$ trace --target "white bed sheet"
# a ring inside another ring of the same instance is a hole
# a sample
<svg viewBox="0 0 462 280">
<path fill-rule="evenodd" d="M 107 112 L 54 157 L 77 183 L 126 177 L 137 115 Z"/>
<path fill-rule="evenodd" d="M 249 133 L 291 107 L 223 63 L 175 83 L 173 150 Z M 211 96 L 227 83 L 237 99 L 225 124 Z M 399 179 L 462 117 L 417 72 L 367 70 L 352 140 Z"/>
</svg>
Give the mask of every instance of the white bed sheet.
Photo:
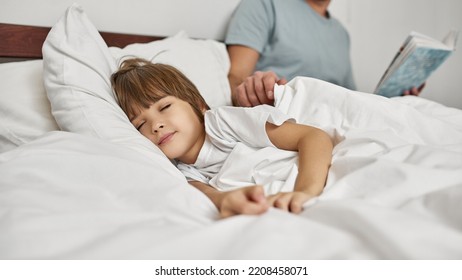
<svg viewBox="0 0 462 280">
<path fill-rule="evenodd" d="M 239 216 L 217 221 L 217 211 L 205 195 L 188 185 L 180 173 L 162 155 L 126 148 L 119 144 L 66 132 L 53 132 L 0 156 L 0 259 L 462 259 L 462 212 L 459 205 L 462 200 L 462 137 L 462 112 L 419 98 L 382 99 L 378 97 L 352 93 L 323 82 L 314 82 L 295 86 L 296 92 L 300 86 L 308 87 L 312 104 L 303 112 L 318 115 L 319 125 L 335 134 L 340 143 L 335 147 L 333 161 L 325 191 L 319 198 L 311 201 L 302 214 L 296 215 L 272 209 L 260 216 Z M 410 120 L 405 126 L 396 125 L 397 118 Z M 327 115 L 321 108 L 327 104 L 331 106 Z M 445 129 L 438 129 L 431 125 L 437 123 Z M 324 127 L 331 121 L 335 126 Z M 386 126 L 394 129 L 382 131 Z"/>
</svg>

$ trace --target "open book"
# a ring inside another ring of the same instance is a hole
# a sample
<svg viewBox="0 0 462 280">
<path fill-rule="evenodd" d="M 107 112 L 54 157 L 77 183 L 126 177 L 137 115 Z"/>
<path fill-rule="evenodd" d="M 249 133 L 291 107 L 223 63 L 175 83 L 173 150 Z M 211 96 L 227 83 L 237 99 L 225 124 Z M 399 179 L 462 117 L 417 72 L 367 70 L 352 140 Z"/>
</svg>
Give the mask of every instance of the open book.
<svg viewBox="0 0 462 280">
<path fill-rule="evenodd" d="M 405 91 L 414 87 L 418 87 L 424 83 L 434 70 L 436 70 L 448 57 L 455 49 L 458 33 L 459 32 L 452 29 L 442 42 L 413 31 L 407 38 L 399 52 L 396 55 L 382 77 L 374 93 L 388 97 L 399 96 Z"/>
</svg>

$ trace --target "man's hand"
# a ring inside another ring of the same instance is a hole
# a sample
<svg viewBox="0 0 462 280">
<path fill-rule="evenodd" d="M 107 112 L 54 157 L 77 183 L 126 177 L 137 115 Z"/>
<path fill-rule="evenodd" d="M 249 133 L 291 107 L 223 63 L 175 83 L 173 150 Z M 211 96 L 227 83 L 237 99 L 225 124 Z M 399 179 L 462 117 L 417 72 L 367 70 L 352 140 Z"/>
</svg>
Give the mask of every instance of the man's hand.
<svg viewBox="0 0 462 280">
<path fill-rule="evenodd" d="M 422 85 L 418 87 L 419 88 L 413 87 L 413 88 L 409 90 L 405 90 L 403 93 L 403 96 L 410 95 L 419 96 L 421 92 L 425 86 L 425 83 L 422 84 Z"/>
<path fill-rule="evenodd" d="M 280 79 L 273 71 L 262 72 L 258 71 L 254 73 L 260 54 L 258 51 L 249 47 L 238 45 L 229 45 L 227 48 L 231 64 L 228 76 L 231 89 L 233 105 L 237 106 L 248 107 L 264 104 L 274 104 L 274 96 L 273 89 L 275 84 L 283 85 L 288 82 L 284 79 Z"/>
<path fill-rule="evenodd" d="M 246 78 L 241 84 L 237 86 L 235 93 L 235 105 L 245 107 L 251 107 L 263 104 L 267 104 L 272 105 L 274 102 L 274 93 L 273 91 L 275 84 L 282 85 L 286 84 L 287 80 L 284 78 L 280 79 L 274 72 L 270 71 L 265 72 L 257 71 L 252 75 Z"/>
</svg>

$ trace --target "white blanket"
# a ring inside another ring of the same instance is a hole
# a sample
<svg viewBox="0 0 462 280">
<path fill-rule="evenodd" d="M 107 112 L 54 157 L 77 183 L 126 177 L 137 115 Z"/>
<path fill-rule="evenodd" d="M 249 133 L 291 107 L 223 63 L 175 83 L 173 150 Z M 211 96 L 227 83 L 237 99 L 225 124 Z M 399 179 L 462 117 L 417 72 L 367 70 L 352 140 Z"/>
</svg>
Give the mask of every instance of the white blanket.
<svg viewBox="0 0 462 280">
<path fill-rule="evenodd" d="M 375 95 L 353 91 L 314 79 L 298 77 L 285 86 L 277 86 L 275 90 L 276 106 L 302 123 L 313 125 L 328 131 L 335 140 L 336 144 L 333 154 L 333 159 L 327 185 L 322 199 L 372 196 L 377 203 L 397 205 L 411 198 L 462 183 L 462 129 L 462 111 L 446 108 L 447 116 L 442 106 L 416 97 L 390 99 Z M 398 102 L 403 99 L 409 99 L 409 102 Z"/>
<path fill-rule="evenodd" d="M 324 193 L 308 205 L 302 214 L 296 215 L 272 209 L 260 216 L 240 216 L 217 221 L 217 211 L 207 197 L 187 184 L 182 176 L 165 157 L 145 154 L 118 144 L 65 132 L 50 133 L 35 141 L 0 155 L 0 259 L 276 259 L 462 259 L 462 212 L 459 205 L 462 200 L 462 112 L 419 98 L 410 97 L 390 99 L 349 91 L 317 80 L 297 79 L 286 87 L 285 97 L 309 98 L 311 106 L 298 109 L 309 117 L 305 121 L 330 131 L 337 139 L 332 165 Z M 297 116 L 297 111 L 291 107 L 290 112 Z M 302 90 L 306 96 L 298 95 Z"/>
</svg>

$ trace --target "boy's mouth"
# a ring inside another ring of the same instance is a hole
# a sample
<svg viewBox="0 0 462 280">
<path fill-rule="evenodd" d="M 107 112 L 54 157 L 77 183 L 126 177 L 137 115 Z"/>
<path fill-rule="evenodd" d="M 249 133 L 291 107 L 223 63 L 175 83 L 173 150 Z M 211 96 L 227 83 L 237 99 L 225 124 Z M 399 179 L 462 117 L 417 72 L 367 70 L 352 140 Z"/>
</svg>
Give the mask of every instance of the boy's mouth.
<svg viewBox="0 0 462 280">
<path fill-rule="evenodd" d="M 159 140 L 158 145 L 162 145 L 162 144 L 166 143 L 174 136 L 175 132 L 170 132 L 172 133 L 168 133 L 162 136 Z"/>
</svg>

